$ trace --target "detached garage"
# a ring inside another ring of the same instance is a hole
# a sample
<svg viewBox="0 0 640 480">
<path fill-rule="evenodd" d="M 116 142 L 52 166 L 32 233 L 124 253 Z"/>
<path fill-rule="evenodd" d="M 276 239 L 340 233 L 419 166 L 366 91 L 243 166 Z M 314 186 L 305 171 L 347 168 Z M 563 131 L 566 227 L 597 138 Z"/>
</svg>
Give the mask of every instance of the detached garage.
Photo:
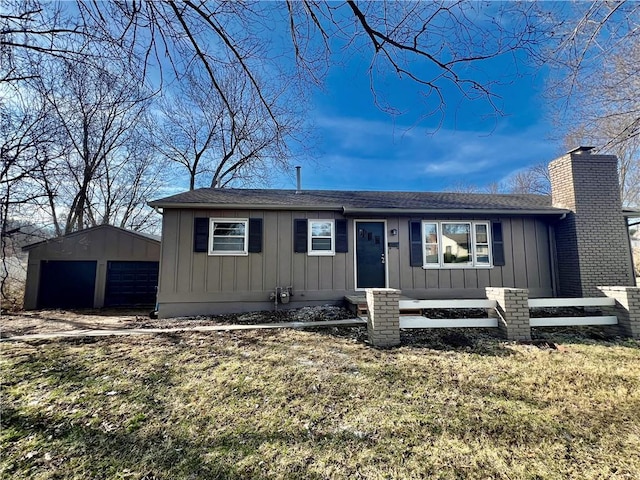
<svg viewBox="0 0 640 480">
<path fill-rule="evenodd" d="M 160 246 L 160 238 L 107 225 L 102 225 L 23 247 L 29 255 L 24 305 L 25 309 L 50 308 L 85 308 L 154 306 L 158 281 Z"/>
</svg>

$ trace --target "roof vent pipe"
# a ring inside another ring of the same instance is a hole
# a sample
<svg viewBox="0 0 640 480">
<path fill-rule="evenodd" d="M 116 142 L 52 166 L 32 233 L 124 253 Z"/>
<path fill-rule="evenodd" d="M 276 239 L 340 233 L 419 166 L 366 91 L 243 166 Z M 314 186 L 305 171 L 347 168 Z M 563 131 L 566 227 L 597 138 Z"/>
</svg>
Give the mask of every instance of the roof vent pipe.
<svg viewBox="0 0 640 480">
<path fill-rule="evenodd" d="M 296 166 L 296 174 L 297 186 L 296 193 L 301 193 L 301 166 Z"/>
</svg>

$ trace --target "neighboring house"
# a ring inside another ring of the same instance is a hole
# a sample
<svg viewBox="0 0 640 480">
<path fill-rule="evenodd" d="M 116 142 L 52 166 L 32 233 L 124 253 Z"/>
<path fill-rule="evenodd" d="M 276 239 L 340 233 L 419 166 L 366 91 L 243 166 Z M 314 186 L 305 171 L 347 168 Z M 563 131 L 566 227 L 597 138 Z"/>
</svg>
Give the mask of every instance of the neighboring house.
<svg viewBox="0 0 640 480">
<path fill-rule="evenodd" d="M 102 225 L 22 247 L 29 254 L 24 305 L 25 309 L 46 308 L 86 308 L 148 306 L 155 306 L 160 254 L 160 238 L 107 225 Z"/>
<path fill-rule="evenodd" d="M 163 213 L 161 268 L 158 297 L 159 315 L 163 317 L 273 308 L 275 296 L 294 306 L 343 301 L 344 297 L 371 287 L 399 288 L 403 295 L 415 298 L 482 298 L 488 286 L 527 288 L 531 297 L 598 295 L 597 285 L 633 285 L 629 245 L 619 197 L 615 156 L 590 155 L 589 148 L 579 148 L 550 164 L 554 197 L 531 195 L 407 192 L 326 191 L 245 189 L 197 189 L 149 203 Z"/>
</svg>

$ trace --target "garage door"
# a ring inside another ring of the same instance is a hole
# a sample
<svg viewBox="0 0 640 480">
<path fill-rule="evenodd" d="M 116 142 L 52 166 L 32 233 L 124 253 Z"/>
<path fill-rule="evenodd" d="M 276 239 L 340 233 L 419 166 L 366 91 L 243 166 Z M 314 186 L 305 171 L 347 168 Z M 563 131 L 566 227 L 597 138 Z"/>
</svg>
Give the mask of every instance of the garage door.
<svg viewBox="0 0 640 480">
<path fill-rule="evenodd" d="M 94 306 L 94 296 L 96 276 L 96 261 L 41 261 L 40 280 L 38 302 L 38 308 L 90 308 Z"/>
<path fill-rule="evenodd" d="M 154 306 L 156 302 L 156 289 L 158 281 L 159 262 L 131 261 L 127 262 L 121 261 L 109 261 L 107 268 L 107 274 L 105 298 L 105 306 Z"/>
</svg>

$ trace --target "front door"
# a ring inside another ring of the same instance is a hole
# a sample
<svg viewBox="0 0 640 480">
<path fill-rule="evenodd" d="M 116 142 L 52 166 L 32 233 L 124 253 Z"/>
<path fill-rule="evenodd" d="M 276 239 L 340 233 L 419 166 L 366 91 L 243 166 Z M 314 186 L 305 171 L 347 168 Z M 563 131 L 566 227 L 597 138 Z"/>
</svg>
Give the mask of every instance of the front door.
<svg viewBox="0 0 640 480">
<path fill-rule="evenodd" d="M 355 221 L 356 250 L 355 258 L 356 266 L 356 288 L 360 289 L 369 288 L 382 288 L 386 287 L 386 253 L 385 222 L 381 221 Z"/>
</svg>

